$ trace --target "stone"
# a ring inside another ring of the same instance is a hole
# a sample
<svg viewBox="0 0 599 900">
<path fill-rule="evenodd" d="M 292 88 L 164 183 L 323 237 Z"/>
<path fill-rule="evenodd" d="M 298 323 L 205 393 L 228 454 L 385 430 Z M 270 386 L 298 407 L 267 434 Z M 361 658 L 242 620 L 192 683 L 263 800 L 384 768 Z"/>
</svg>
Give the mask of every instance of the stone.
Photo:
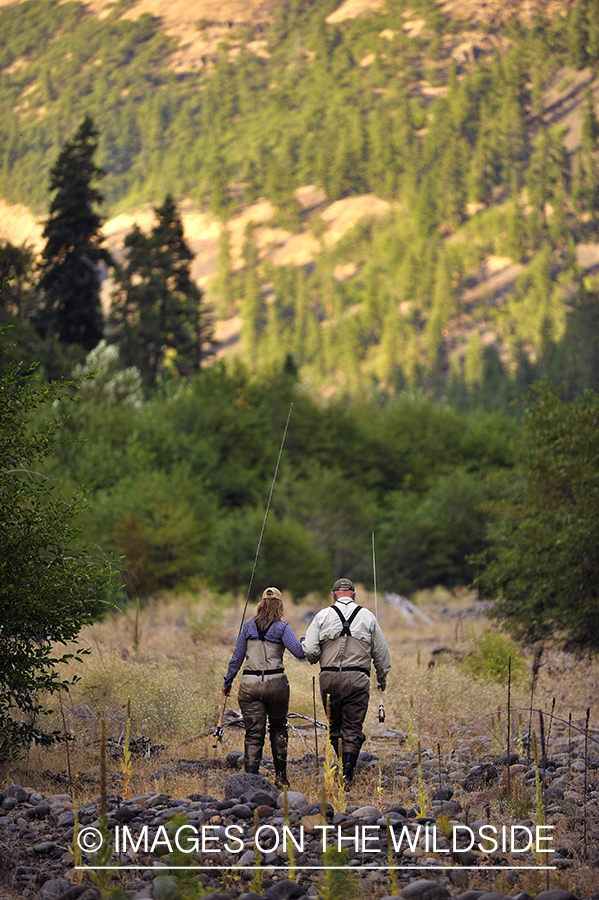
<svg viewBox="0 0 599 900">
<path fill-rule="evenodd" d="M 26 802 L 29 796 L 28 792 L 23 787 L 13 784 L 2 790 L 1 795 L 4 798 L 14 798 L 17 803 Z"/>
<path fill-rule="evenodd" d="M 316 826 L 322 825 L 322 817 L 321 813 L 314 813 L 314 814 L 303 816 L 300 822 L 304 829 L 308 833 L 316 833 Z"/>
<path fill-rule="evenodd" d="M 270 805 L 260 805 L 254 808 L 257 813 L 259 818 L 264 818 L 269 817 L 275 814 L 275 808 Z"/>
<path fill-rule="evenodd" d="M 360 807 L 352 813 L 352 816 L 356 818 L 366 818 L 373 817 L 380 818 L 381 812 L 377 807 L 371 806 L 364 806 Z"/>
<path fill-rule="evenodd" d="M 40 900 L 61 900 L 64 896 L 71 888 L 73 886 L 70 882 L 63 878 L 52 878 L 44 883 L 41 888 L 39 894 Z"/>
<path fill-rule="evenodd" d="M 450 895 L 446 888 L 437 882 L 432 880 L 416 880 L 402 889 L 401 896 L 408 900 L 446 900 Z"/>
<path fill-rule="evenodd" d="M 47 802 L 43 801 L 34 806 L 28 809 L 25 814 L 27 818 L 42 818 L 48 815 L 51 810 L 50 806 Z"/>
<path fill-rule="evenodd" d="M 279 794 L 279 789 L 264 777 L 257 774 L 243 773 L 239 773 L 231 776 L 225 784 L 225 789 L 224 794 L 227 799 L 237 798 L 243 802 L 248 802 L 248 798 L 250 794 L 260 792 L 264 797 L 260 801 L 251 800 L 259 805 L 264 803 L 267 800 L 276 802 Z"/>
<path fill-rule="evenodd" d="M 147 808 L 153 808 L 166 804 L 170 799 L 168 795 L 163 793 L 158 793 L 150 796 L 147 800 Z"/>
<path fill-rule="evenodd" d="M 441 786 L 434 791 L 432 795 L 432 800 L 446 801 L 450 800 L 453 796 L 453 789 L 448 786 Z"/>
<path fill-rule="evenodd" d="M 479 790 L 483 786 L 485 786 L 498 777 L 498 772 L 495 766 L 491 764 L 475 765 L 462 782 L 462 786 L 466 791 L 473 792 Z"/>
<path fill-rule="evenodd" d="M 83 885 L 71 885 L 71 886 L 67 893 L 61 896 L 60 900 L 101 900 L 101 895 L 98 889 L 89 885 L 81 884 Z"/>
<path fill-rule="evenodd" d="M 235 817 L 244 819 L 248 819 L 253 817 L 253 813 L 251 809 L 248 805 L 239 803 L 232 806 L 228 811 L 230 815 Z"/>
<path fill-rule="evenodd" d="M 38 854 L 47 854 L 57 849 L 57 845 L 51 841 L 43 841 L 33 846 L 33 851 Z"/>
<path fill-rule="evenodd" d="M 488 891 L 490 892 L 485 892 L 479 896 L 478 900 L 505 900 L 506 896 L 500 892 L 496 892 Z"/>
<path fill-rule="evenodd" d="M 293 899 L 305 896 L 305 889 L 298 884 L 288 880 L 284 880 L 274 884 L 264 892 L 264 897 L 270 900 L 295 900 Z"/>
<path fill-rule="evenodd" d="M 64 812 L 58 817 L 57 824 L 60 827 L 66 826 L 70 826 L 74 824 L 74 818 L 75 818 L 73 810 L 69 810 Z"/>
<path fill-rule="evenodd" d="M 288 808 L 291 810 L 298 810 L 307 805 L 308 801 L 304 794 L 294 791 L 287 790 L 287 798 Z M 282 792 L 278 795 L 277 802 L 277 806 L 280 810 L 284 805 L 284 793 Z"/>
<path fill-rule="evenodd" d="M 240 767 L 244 760 L 244 752 L 237 750 L 232 750 L 226 755 L 225 762 L 227 767 L 236 769 Z"/>
<path fill-rule="evenodd" d="M 577 896 L 569 891 L 561 889 L 551 889 L 542 892 L 537 895 L 536 900 L 578 900 Z"/>
<path fill-rule="evenodd" d="M 174 876 L 164 875 L 160 875 L 153 881 L 153 897 L 157 900 L 173 900 L 180 896 L 179 886 L 177 880 Z"/>
<path fill-rule="evenodd" d="M 462 808 L 461 804 L 457 801 L 453 800 L 447 800 L 440 803 L 439 806 L 435 806 L 434 811 L 436 815 L 445 815 L 451 818 L 460 812 L 461 812 Z"/>
</svg>

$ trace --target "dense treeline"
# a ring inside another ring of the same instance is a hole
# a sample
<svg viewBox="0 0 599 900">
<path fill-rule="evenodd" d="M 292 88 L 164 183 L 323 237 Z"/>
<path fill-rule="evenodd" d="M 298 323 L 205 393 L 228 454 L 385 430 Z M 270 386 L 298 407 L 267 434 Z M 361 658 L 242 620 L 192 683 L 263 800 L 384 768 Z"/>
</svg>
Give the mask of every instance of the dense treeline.
<svg viewBox="0 0 599 900">
<path fill-rule="evenodd" d="M 487 479 L 490 472 L 513 465 L 515 426 L 500 416 L 467 417 L 414 393 L 388 402 L 381 397 L 319 405 L 300 389 L 291 372 L 256 380 L 244 368 L 228 369 L 220 364 L 144 403 L 139 379 L 124 380 L 116 349 L 102 344 L 89 357 L 85 369 L 99 372 L 95 380 L 83 382 L 81 402 L 69 406 L 62 444 L 46 472 L 68 492 L 81 482 L 93 488 L 84 522 L 84 536 L 125 559 L 128 592 L 145 594 L 203 580 L 221 591 L 243 591 L 247 586 L 289 405 L 294 406 L 257 575 L 258 586 L 266 578 L 301 596 L 311 590 L 325 590 L 332 579 L 349 570 L 357 580 L 371 581 L 370 534 L 376 531 L 381 587 L 403 591 L 440 583 L 469 583 L 475 573 L 467 558 L 483 548 L 486 516 L 481 505 L 494 494 Z"/>
<path fill-rule="evenodd" d="M 306 228 L 293 189 L 308 182 L 322 186 L 331 200 L 369 190 L 391 201 L 394 208 L 386 220 L 361 226 L 335 249 L 324 243 L 312 267 L 280 269 L 262 264 L 249 231 L 243 271 L 233 274 L 225 232 L 221 244 L 216 292 L 221 316 L 241 311 L 244 360 L 255 371 L 266 371 L 291 356 L 306 384 L 343 384 L 348 391 L 372 381 L 387 391 L 420 388 L 469 408 L 502 409 L 540 374 L 563 380 L 567 397 L 599 384 L 599 348 L 595 339 L 597 286 L 593 279 L 581 280 L 574 243 L 595 238 L 599 219 L 598 123 L 590 90 L 584 105 L 581 148 L 573 156 L 566 151 L 560 129 L 543 121 L 544 86 L 563 63 L 578 68 L 598 62 L 599 7 L 596 0 L 579 0 L 566 18 L 537 18 L 531 28 L 510 25 L 508 51 L 458 68 L 444 56 L 443 40 L 468 27 L 444 17 L 434 0 L 410 3 L 411 12 L 426 23 L 417 37 L 404 30 L 406 8 L 400 2 L 384 14 L 361 17 L 333 26 L 324 21 L 336 3 L 283 3 L 264 35 L 268 59 L 246 50 L 250 32 L 234 30 L 202 71 L 175 75 L 168 65 L 173 46 L 148 14 L 134 21 L 118 19 L 127 3 L 120 3 L 101 21 L 83 14 L 79 4 L 29 0 L 4 9 L 0 106 L 5 124 L 0 142 L 0 190 L 5 197 L 44 208 L 49 164 L 85 113 L 93 117 L 100 135 L 98 162 L 107 173 L 102 188 L 109 210 L 171 194 L 208 203 L 225 224 L 239 202 L 229 185 L 243 183 L 243 203 L 265 195 L 275 204 L 277 222 L 290 230 Z M 506 300 L 468 304 L 461 300 L 477 265 L 492 253 L 526 266 Z M 358 266 L 354 276 L 340 283 L 334 276 L 335 266 L 350 261 Z M 432 101 L 420 89 L 422 79 L 447 91 Z M 314 216 L 308 224 L 322 238 L 322 222 Z M 274 303 L 265 303 L 266 286 L 274 284 Z"/>
</svg>

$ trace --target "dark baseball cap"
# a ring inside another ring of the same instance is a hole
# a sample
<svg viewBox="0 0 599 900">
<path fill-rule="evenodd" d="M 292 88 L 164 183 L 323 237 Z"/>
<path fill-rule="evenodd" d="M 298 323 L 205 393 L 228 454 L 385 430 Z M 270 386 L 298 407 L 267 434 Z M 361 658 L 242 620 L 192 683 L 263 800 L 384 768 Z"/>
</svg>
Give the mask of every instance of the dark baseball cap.
<svg viewBox="0 0 599 900">
<path fill-rule="evenodd" d="M 354 584 L 349 579 L 345 578 L 341 578 L 336 581 L 333 586 L 333 592 L 345 590 L 351 591 L 355 591 Z"/>
</svg>

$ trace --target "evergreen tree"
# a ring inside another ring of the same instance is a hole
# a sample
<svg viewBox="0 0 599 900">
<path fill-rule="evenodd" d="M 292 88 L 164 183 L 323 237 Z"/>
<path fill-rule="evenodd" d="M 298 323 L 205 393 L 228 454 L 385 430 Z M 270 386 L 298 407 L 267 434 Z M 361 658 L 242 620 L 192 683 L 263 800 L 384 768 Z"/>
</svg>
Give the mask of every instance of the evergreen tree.
<svg viewBox="0 0 599 900">
<path fill-rule="evenodd" d="M 232 313 L 234 302 L 233 275 L 229 231 L 224 223 L 219 237 L 218 248 L 217 271 L 216 273 L 215 284 L 219 300 L 219 312 L 222 317 L 226 317 Z"/>
<path fill-rule="evenodd" d="M 93 162 L 98 144 L 98 133 L 91 118 L 87 115 L 72 140 L 66 143 L 51 171 L 50 190 L 55 193 L 43 234 L 46 242 L 42 255 L 40 286 L 45 301 L 37 322 L 40 333 L 54 335 L 64 344 L 80 344 L 87 350 L 92 349 L 103 336 L 103 323 L 100 299 L 100 264 L 112 265 L 110 253 L 102 245 L 104 239 L 100 231 L 102 220 L 95 208 L 104 200 L 96 185 L 105 172 Z"/>
<path fill-rule="evenodd" d="M 568 38 L 568 61 L 575 69 L 582 69 L 588 64 L 589 60 L 587 49 L 589 34 L 586 5 L 587 6 L 586 0 L 581 0 L 575 6 L 569 17 Z"/>
<path fill-rule="evenodd" d="M 241 312 L 242 323 L 241 334 L 245 356 L 250 367 L 255 366 L 259 338 L 264 322 L 264 305 L 258 270 L 258 250 L 253 236 L 251 223 L 248 223 L 243 250 L 245 266 Z"/>
<path fill-rule="evenodd" d="M 587 18 L 588 34 L 587 53 L 590 65 L 596 65 L 599 61 L 599 0 L 588 0 L 587 9 Z"/>
<path fill-rule="evenodd" d="M 0 310 L 8 315 L 8 320 L 14 316 L 20 319 L 25 318 L 28 304 L 27 299 L 31 292 L 34 258 L 32 250 L 27 245 L 21 246 L 16 246 L 7 241 L 0 241 L 0 284 L 4 285 L 0 296 Z"/>
<path fill-rule="evenodd" d="M 145 235 L 136 224 L 124 241 L 128 252 L 127 262 L 117 277 L 118 290 L 113 300 L 112 320 L 124 365 L 138 367 L 146 385 L 152 386 L 170 365 L 178 375 L 189 375 L 199 371 L 203 344 L 210 341 L 210 325 L 206 312 L 202 307 L 202 293 L 191 278 L 190 265 L 193 255 L 184 238 L 183 226 L 174 201 L 168 195 L 163 205 L 154 210 L 157 222 L 149 235 Z"/>
</svg>

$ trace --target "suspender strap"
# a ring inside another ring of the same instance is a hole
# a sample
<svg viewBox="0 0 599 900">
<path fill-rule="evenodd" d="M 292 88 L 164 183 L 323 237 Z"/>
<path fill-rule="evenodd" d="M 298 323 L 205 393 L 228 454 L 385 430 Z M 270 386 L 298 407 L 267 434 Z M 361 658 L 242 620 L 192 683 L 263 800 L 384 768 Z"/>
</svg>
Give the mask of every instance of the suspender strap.
<svg viewBox="0 0 599 900">
<path fill-rule="evenodd" d="M 357 605 L 347 621 L 338 606 L 334 605 L 332 607 L 338 615 L 341 621 L 342 627 L 341 636 L 344 637 L 351 636 L 350 626 L 358 613 L 362 608 L 361 606 Z"/>
</svg>

